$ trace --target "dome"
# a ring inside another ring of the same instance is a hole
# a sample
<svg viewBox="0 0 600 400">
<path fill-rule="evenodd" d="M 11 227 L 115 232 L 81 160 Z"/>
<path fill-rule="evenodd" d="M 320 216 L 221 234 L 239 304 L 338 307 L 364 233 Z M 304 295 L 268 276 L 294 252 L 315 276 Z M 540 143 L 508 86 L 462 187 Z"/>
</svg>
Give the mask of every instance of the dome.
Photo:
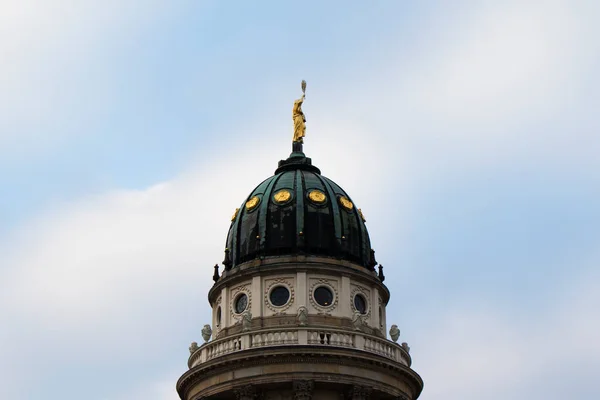
<svg viewBox="0 0 600 400">
<path fill-rule="evenodd" d="M 362 212 L 356 206 L 349 195 L 336 183 L 322 175 L 319 169 L 301 151 L 292 153 L 289 159 L 279 161 L 279 166 L 273 175 L 262 182 L 250 193 L 241 206 L 235 213 L 227 236 L 224 265 L 228 271 L 248 261 L 259 258 L 298 255 L 311 255 L 346 260 L 372 271 L 376 263 Z"/>
</svg>

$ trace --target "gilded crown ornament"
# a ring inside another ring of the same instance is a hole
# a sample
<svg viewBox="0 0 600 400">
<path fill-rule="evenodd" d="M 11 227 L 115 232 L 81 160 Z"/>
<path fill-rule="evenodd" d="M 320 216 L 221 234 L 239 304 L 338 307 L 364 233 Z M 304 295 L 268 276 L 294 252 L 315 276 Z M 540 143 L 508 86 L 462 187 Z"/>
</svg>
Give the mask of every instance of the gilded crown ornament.
<svg viewBox="0 0 600 400">
<path fill-rule="evenodd" d="M 340 204 L 347 210 L 350 211 L 353 209 L 353 204 L 347 197 L 343 196 L 342 195 L 339 199 Z"/>
<path fill-rule="evenodd" d="M 275 193 L 273 196 L 274 201 L 278 204 L 283 204 L 288 202 L 291 198 L 292 197 L 291 192 L 285 189 L 282 189 Z"/>
<path fill-rule="evenodd" d="M 322 192 L 318 190 L 313 190 L 309 192 L 308 197 L 311 201 L 317 204 L 323 204 L 325 203 L 327 199 L 326 195 Z"/>
<path fill-rule="evenodd" d="M 245 205 L 247 211 L 251 211 L 257 207 L 260 202 L 260 198 L 258 196 L 254 196 L 249 200 L 247 201 Z"/>
</svg>

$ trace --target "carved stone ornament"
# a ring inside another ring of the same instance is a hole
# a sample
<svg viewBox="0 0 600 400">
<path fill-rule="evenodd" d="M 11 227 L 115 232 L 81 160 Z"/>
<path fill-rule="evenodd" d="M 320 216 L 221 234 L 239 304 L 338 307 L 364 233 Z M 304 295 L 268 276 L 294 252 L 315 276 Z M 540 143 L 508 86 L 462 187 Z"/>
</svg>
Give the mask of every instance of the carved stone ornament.
<svg viewBox="0 0 600 400">
<path fill-rule="evenodd" d="M 317 279 L 311 282 L 310 288 L 309 297 L 310 304 L 322 314 L 329 315 L 329 312 L 336 308 L 338 304 L 339 294 L 337 288 L 337 283 L 335 280 L 323 279 Z M 319 305 L 314 298 L 315 289 L 320 286 L 324 286 L 330 289 L 334 295 L 334 298 L 330 305 L 324 306 Z"/>
<path fill-rule="evenodd" d="M 410 353 L 410 348 L 406 342 L 404 342 L 400 345 L 407 351 L 405 352 Z"/>
<path fill-rule="evenodd" d="M 264 292 L 264 302 L 265 306 L 271 310 L 276 314 L 283 314 L 287 309 L 291 307 L 294 302 L 295 298 L 295 294 L 293 282 L 293 278 L 276 278 L 278 279 L 269 280 L 265 282 L 267 286 Z M 272 289 L 277 286 L 283 286 L 289 290 L 290 297 L 287 303 L 282 306 L 276 306 L 272 304 L 269 297 Z"/>
<path fill-rule="evenodd" d="M 367 308 L 367 313 L 363 314 L 363 318 L 366 319 L 370 318 L 372 309 L 370 302 L 370 291 L 363 287 L 356 285 L 351 285 L 352 288 L 351 293 L 350 304 L 353 312 L 359 311 L 356 308 L 354 299 L 358 293 L 362 294 L 365 300 Z"/>
<path fill-rule="evenodd" d="M 297 316 L 298 324 L 301 326 L 306 326 L 308 323 L 308 309 L 304 306 L 299 306 Z"/>
<path fill-rule="evenodd" d="M 363 386 L 356 385 L 351 389 L 350 398 L 352 400 L 368 400 L 371 394 L 372 390 L 372 388 Z"/>
<path fill-rule="evenodd" d="M 190 355 L 191 354 L 192 354 L 197 350 L 199 349 L 197 342 L 192 342 L 189 348 Z"/>
<path fill-rule="evenodd" d="M 390 336 L 394 342 L 397 342 L 400 335 L 400 331 L 397 325 L 393 324 L 395 325 L 392 325 L 389 331 Z"/>
<path fill-rule="evenodd" d="M 256 389 L 251 385 L 248 385 L 234 389 L 234 391 L 237 400 L 254 400 L 258 397 Z"/>
<path fill-rule="evenodd" d="M 212 330 L 210 325 L 206 324 L 203 328 L 201 332 L 202 334 L 202 336 L 205 342 L 208 342 L 210 339 L 212 335 Z"/>
<path fill-rule="evenodd" d="M 294 400 L 308 400 L 312 399 L 312 396 L 314 385 L 313 381 L 303 380 L 301 381 L 293 381 Z"/>
<path fill-rule="evenodd" d="M 366 323 L 365 325 L 364 317 L 360 312 L 356 311 L 354 312 L 353 321 L 352 319 L 353 326 L 356 331 L 364 331 L 365 327 Z"/>
<path fill-rule="evenodd" d="M 250 311 L 248 310 L 242 314 L 243 318 L 242 321 L 242 327 L 243 331 L 249 331 L 251 328 L 252 315 Z"/>
<path fill-rule="evenodd" d="M 247 310 L 250 310 L 252 305 L 252 293 L 250 289 L 250 284 L 245 284 L 236 287 L 231 290 L 230 303 L 230 311 L 231 321 L 241 322 L 243 313 L 241 314 L 235 312 L 235 302 L 239 294 L 242 293 L 246 294 L 248 300 Z"/>
</svg>

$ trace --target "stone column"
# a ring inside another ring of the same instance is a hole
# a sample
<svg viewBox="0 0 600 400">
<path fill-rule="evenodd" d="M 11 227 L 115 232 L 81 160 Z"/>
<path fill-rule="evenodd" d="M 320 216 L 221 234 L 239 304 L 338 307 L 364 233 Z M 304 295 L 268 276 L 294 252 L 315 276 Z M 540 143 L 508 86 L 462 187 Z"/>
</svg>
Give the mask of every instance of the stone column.
<svg viewBox="0 0 600 400">
<path fill-rule="evenodd" d="M 248 385 L 234 389 L 234 391 L 237 400 L 255 400 L 257 397 L 257 393 L 255 387 L 251 385 Z"/>
<path fill-rule="evenodd" d="M 294 400 L 311 400 L 314 386 L 314 383 L 311 381 L 304 380 L 302 381 L 293 381 Z"/>
</svg>

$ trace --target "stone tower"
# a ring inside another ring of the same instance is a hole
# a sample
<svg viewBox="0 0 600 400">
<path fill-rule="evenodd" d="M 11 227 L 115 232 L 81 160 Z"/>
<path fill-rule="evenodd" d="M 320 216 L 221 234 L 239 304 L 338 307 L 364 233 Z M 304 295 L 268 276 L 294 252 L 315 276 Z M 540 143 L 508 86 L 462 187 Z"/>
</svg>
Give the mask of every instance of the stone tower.
<svg viewBox="0 0 600 400">
<path fill-rule="evenodd" d="M 408 345 L 397 343 L 399 331 L 394 324 L 390 332 L 393 341 L 387 339 L 386 307 L 391 293 L 385 285 L 381 266 L 377 266 L 363 215 L 346 192 L 333 181 L 321 175 L 320 171 L 302 151 L 302 143 L 295 143 L 289 159 L 280 161 L 275 173 L 257 186 L 233 215 L 227 237 L 223 273 L 216 265 L 208 298 L 212 312 L 212 325 L 205 325 L 202 332 L 205 342 L 200 346 L 192 342 L 187 370 L 177 382 L 177 390 L 182 400 L 218 399 L 282 399 L 392 399 L 415 400 L 421 392 L 424 382 L 412 368 Z"/>
</svg>

